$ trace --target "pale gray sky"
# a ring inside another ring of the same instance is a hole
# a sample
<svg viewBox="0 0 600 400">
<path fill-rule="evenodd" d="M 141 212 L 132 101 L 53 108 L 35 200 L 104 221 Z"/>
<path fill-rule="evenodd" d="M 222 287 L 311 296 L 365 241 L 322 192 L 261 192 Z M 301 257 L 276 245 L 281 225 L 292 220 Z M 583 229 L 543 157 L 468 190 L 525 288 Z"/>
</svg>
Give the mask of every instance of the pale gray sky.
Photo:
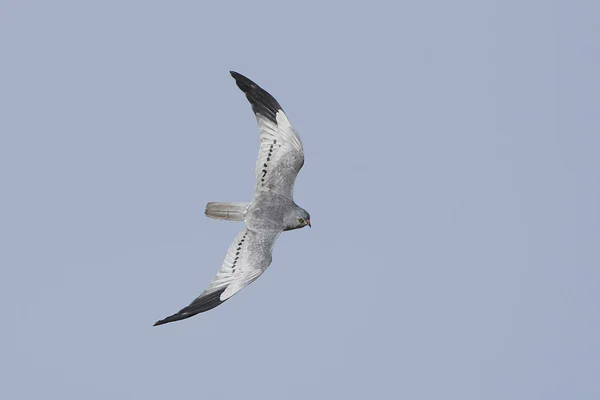
<svg viewBox="0 0 600 400">
<path fill-rule="evenodd" d="M 599 3 L 591 1 L 436 1 L 418 2 L 204 2 L 104 1 L 0 2 L 0 304 L 3 320 L 0 336 L 1 399 L 326 399 L 593 400 L 600 398 L 599 239 L 600 60 Z M 296 202 L 311 213 L 313 228 L 285 233 L 278 239 L 271 268 L 257 281 L 222 306 L 188 320 L 155 328 L 151 324 L 185 306 L 210 282 L 240 225 L 206 219 L 203 210 L 207 201 L 247 201 L 252 196 L 258 135 L 250 106 L 228 73 L 231 68 L 248 76 L 278 98 L 303 139 L 307 158 L 295 189 Z"/>
</svg>

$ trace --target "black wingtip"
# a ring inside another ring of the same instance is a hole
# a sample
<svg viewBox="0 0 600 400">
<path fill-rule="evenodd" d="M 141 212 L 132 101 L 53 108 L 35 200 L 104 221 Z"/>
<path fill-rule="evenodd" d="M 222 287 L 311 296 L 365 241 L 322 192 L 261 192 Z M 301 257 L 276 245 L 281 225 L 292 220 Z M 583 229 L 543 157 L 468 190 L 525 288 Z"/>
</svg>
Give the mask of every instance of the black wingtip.
<svg viewBox="0 0 600 400">
<path fill-rule="evenodd" d="M 245 93 L 248 100 L 251 104 L 255 114 L 260 114 L 266 117 L 270 120 L 276 123 L 276 115 L 278 111 L 282 110 L 282 108 L 273 96 L 272 96 L 253 81 L 238 72 L 230 71 L 231 76 L 235 79 L 237 86 Z"/>
<path fill-rule="evenodd" d="M 197 298 L 189 305 L 178 312 L 170 316 L 156 322 L 153 326 L 157 326 L 189 318 L 200 313 L 202 313 L 212 309 L 222 304 L 225 300 L 220 300 L 220 295 L 226 290 L 223 288 L 214 292 L 202 295 Z"/>
<path fill-rule="evenodd" d="M 179 312 L 163 319 L 156 322 L 155 322 L 153 326 L 158 326 L 177 321 L 189 318 L 197 314 L 198 313 L 182 313 L 183 310 Z"/>
<path fill-rule="evenodd" d="M 174 316 L 170 316 L 162 320 L 160 320 L 154 323 L 153 326 L 158 326 L 163 325 L 167 323 L 172 322 L 180 319 L 170 319 Z"/>
<path fill-rule="evenodd" d="M 176 320 L 179 320 L 174 318 L 180 314 L 178 313 L 173 315 L 172 315 L 161 320 L 155 322 L 153 326 L 159 326 Z"/>
<path fill-rule="evenodd" d="M 236 83 L 239 88 L 245 93 L 252 92 L 250 91 L 257 90 L 263 90 L 257 84 L 248 78 L 243 75 L 239 73 L 234 71 L 230 71 L 231 76 L 236 80 Z"/>
</svg>

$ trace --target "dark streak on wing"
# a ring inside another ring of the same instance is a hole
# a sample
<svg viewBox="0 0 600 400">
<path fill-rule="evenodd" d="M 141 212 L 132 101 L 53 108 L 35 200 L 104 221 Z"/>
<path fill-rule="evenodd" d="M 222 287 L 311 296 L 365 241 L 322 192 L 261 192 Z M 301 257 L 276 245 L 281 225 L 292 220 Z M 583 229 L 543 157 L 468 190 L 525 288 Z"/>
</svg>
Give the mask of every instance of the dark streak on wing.
<svg viewBox="0 0 600 400">
<path fill-rule="evenodd" d="M 153 326 L 156 326 L 172 322 L 189 318 L 195 315 L 212 309 L 225 302 L 220 300 L 220 295 L 224 292 L 226 288 L 222 289 L 197 298 L 189 305 L 178 312 L 162 320 L 156 322 Z"/>
<path fill-rule="evenodd" d="M 231 75 L 236 81 L 237 86 L 245 93 L 248 100 L 251 104 L 255 114 L 260 114 L 266 117 L 273 122 L 276 123 L 276 115 L 278 111 L 282 109 L 278 102 L 266 91 L 251 80 L 236 72 L 230 71 Z"/>
</svg>

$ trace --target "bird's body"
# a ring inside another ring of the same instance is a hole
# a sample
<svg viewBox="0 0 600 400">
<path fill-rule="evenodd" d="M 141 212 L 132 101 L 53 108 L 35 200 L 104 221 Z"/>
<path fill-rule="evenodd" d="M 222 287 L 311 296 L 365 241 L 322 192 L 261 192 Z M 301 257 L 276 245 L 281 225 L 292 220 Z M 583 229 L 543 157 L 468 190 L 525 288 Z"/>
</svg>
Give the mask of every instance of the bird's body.
<svg viewBox="0 0 600 400">
<path fill-rule="evenodd" d="M 212 218 L 237 221 L 243 221 L 245 225 L 229 248 L 222 266 L 205 291 L 186 307 L 177 313 L 155 323 L 159 325 L 187 318 L 218 306 L 259 277 L 271 263 L 272 251 L 276 239 L 281 232 L 301 228 L 310 224 L 310 214 L 293 202 L 293 187 L 297 174 L 304 164 L 303 146 L 298 136 L 278 102 L 268 93 L 246 77 L 235 72 L 231 72 L 238 86 L 246 95 L 256 116 L 260 132 L 260 145 L 256 168 L 256 184 L 253 200 L 249 203 L 229 203 L 215 202 L 207 204 L 206 215 Z"/>
</svg>

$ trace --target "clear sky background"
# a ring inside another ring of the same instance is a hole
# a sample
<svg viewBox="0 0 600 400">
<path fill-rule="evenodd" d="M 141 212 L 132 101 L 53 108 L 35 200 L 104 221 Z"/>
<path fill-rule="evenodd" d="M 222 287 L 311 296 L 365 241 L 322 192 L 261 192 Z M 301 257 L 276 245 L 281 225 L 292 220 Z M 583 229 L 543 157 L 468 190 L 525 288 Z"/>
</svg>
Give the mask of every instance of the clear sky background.
<svg viewBox="0 0 600 400">
<path fill-rule="evenodd" d="M 415 2 L 314 2 L 0 1 L 0 397 L 4 399 L 357 399 L 590 400 L 600 398 L 600 227 L 600 49 L 599 2 L 590 1 L 435 1 Z M 282 234 L 275 247 L 273 265 L 260 279 L 217 309 L 181 322 L 153 328 L 151 324 L 188 304 L 209 283 L 241 225 L 206 219 L 203 208 L 208 201 L 250 201 L 259 136 L 250 106 L 227 72 L 232 69 L 245 74 L 272 93 L 284 107 L 305 143 L 306 163 L 296 183 L 295 201 L 311 213 L 313 228 Z"/>
</svg>

